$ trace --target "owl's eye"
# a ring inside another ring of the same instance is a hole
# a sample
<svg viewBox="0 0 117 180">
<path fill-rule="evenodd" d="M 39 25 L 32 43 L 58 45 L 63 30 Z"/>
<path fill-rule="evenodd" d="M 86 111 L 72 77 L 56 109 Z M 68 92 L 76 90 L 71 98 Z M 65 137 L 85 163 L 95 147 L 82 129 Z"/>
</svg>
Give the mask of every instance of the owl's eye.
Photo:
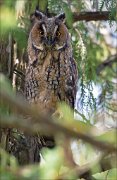
<svg viewBox="0 0 117 180">
<path fill-rule="evenodd" d="M 42 37 L 44 35 L 44 31 L 42 30 L 39 31 L 39 32 Z"/>
<path fill-rule="evenodd" d="M 40 25 L 39 29 L 39 33 L 42 37 L 44 34 L 44 30 L 43 25 Z"/>
<path fill-rule="evenodd" d="M 56 34 L 57 38 L 58 37 L 61 35 L 60 31 L 57 31 Z"/>
</svg>

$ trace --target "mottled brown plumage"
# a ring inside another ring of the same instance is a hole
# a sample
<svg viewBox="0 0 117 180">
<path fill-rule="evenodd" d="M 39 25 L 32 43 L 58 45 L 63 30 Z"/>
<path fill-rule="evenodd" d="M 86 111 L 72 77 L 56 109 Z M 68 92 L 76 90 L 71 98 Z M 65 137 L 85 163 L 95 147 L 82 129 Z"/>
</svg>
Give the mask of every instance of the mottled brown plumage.
<svg viewBox="0 0 117 180">
<path fill-rule="evenodd" d="M 64 23 L 65 15 L 63 14 L 50 18 L 49 18 L 43 14 L 36 10 L 35 15 L 34 24 L 30 32 L 28 42 L 28 56 L 29 60 L 28 65 L 26 70 L 25 89 L 25 95 L 27 99 L 30 104 L 36 104 L 45 111 L 52 114 L 57 110 L 57 103 L 61 101 L 65 102 L 73 108 L 74 108 L 75 99 L 76 95 L 77 71 L 75 60 L 73 58 L 71 43 L 70 35 L 69 35 L 67 27 Z"/>
<path fill-rule="evenodd" d="M 26 71 L 26 75 L 25 92 L 27 100 L 31 103 L 35 103 L 43 106 L 45 110 L 56 110 L 56 103 L 60 101 L 64 101 L 68 104 L 73 108 L 76 94 L 77 71 L 76 63 L 73 58 L 72 51 L 71 42 L 69 34 L 67 29 L 63 21 L 62 17 L 58 16 L 52 18 L 48 18 L 42 14 L 41 20 L 40 18 L 34 25 L 30 33 L 28 43 L 28 53 L 29 61 L 28 66 Z"/>
</svg>

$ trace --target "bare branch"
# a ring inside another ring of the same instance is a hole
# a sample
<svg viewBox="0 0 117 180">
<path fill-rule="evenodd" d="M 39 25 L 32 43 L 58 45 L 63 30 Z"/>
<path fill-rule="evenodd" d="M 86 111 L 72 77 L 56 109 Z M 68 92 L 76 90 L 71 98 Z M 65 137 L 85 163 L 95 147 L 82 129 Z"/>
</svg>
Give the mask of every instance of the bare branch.
<svg viewBox="0 0 117 180">
<path fill-rule="evenodd" d="M 72 16 L 73 14 L 73 22 L 82 21 L 100 21 L 104 20 L 105 21 L 109 20 L 116 21 L 116 17 L 114 17 L 114 14 L 111 18 L 110 20 L 110 13 L 112 12 L 108 11 L 98 11 L 94 12 L 83 12 L 77 13 L 79 12 L 73 12 Z M 48 16 L 51 17 L 56 15 L 57 14 L 51 13 L 48 12 Z"/>
<path fill-rule="evenodd" d="M 79 14 L 77 13 L 73 13 L 73 21 L 75 22 L 80 21 L 84 21 L 82 20 L 87 21 L 97 21 L 106 20 L 104 21 L 109 20 L 110 20 L 110 16 L 109 14 L 111 13 L 108 11 L 97 11 L 95 12 L 80 12 Z M 111 20 L 114 20 L 115 22 L 115 17 L 113 17 L 115 16 L 111 17 Z"/>
</svg>

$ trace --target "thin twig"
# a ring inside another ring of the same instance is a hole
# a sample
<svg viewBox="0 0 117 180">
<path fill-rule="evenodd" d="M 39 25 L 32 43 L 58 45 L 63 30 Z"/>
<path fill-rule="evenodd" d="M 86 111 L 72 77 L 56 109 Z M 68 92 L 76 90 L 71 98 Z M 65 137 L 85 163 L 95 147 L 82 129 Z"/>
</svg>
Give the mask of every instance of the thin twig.
<svg viewBox="0 0 117 180">
<path fill-rule="evenodd" d="M 89 119 L 88 119 L 81 113 L 77 110 L 75 108 L 75 112 L 83 118 L 83 120 L 86 120 L 84 121 L 89 122 Z"/>
<path fill-rule="evenodd" d="M 110 67 L 110 69 L 113 63 L 117 63 L 117 54 L 116 54 L 114 55 L 113 55 L 107 58 L 105 61 L 98 65 L 97 69 L 96 70 L 97 75 L 99 75 L 102 70 L 107 67 Z"/>
</svg>

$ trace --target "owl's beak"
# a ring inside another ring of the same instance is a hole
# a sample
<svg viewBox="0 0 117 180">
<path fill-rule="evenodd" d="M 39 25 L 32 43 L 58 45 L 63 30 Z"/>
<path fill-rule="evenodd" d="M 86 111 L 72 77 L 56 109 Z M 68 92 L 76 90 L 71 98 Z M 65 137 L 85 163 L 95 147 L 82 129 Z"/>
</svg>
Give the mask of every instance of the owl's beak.
<svg viewBox="0 0 117 180">
<path fill-rule="evenodd" d="M 53 38 L 51 37 L 53 36 L 48 36 L 46 42 L 46 46 L 49 48 L 53 46 L 54 42 Z"/>
</svg>

